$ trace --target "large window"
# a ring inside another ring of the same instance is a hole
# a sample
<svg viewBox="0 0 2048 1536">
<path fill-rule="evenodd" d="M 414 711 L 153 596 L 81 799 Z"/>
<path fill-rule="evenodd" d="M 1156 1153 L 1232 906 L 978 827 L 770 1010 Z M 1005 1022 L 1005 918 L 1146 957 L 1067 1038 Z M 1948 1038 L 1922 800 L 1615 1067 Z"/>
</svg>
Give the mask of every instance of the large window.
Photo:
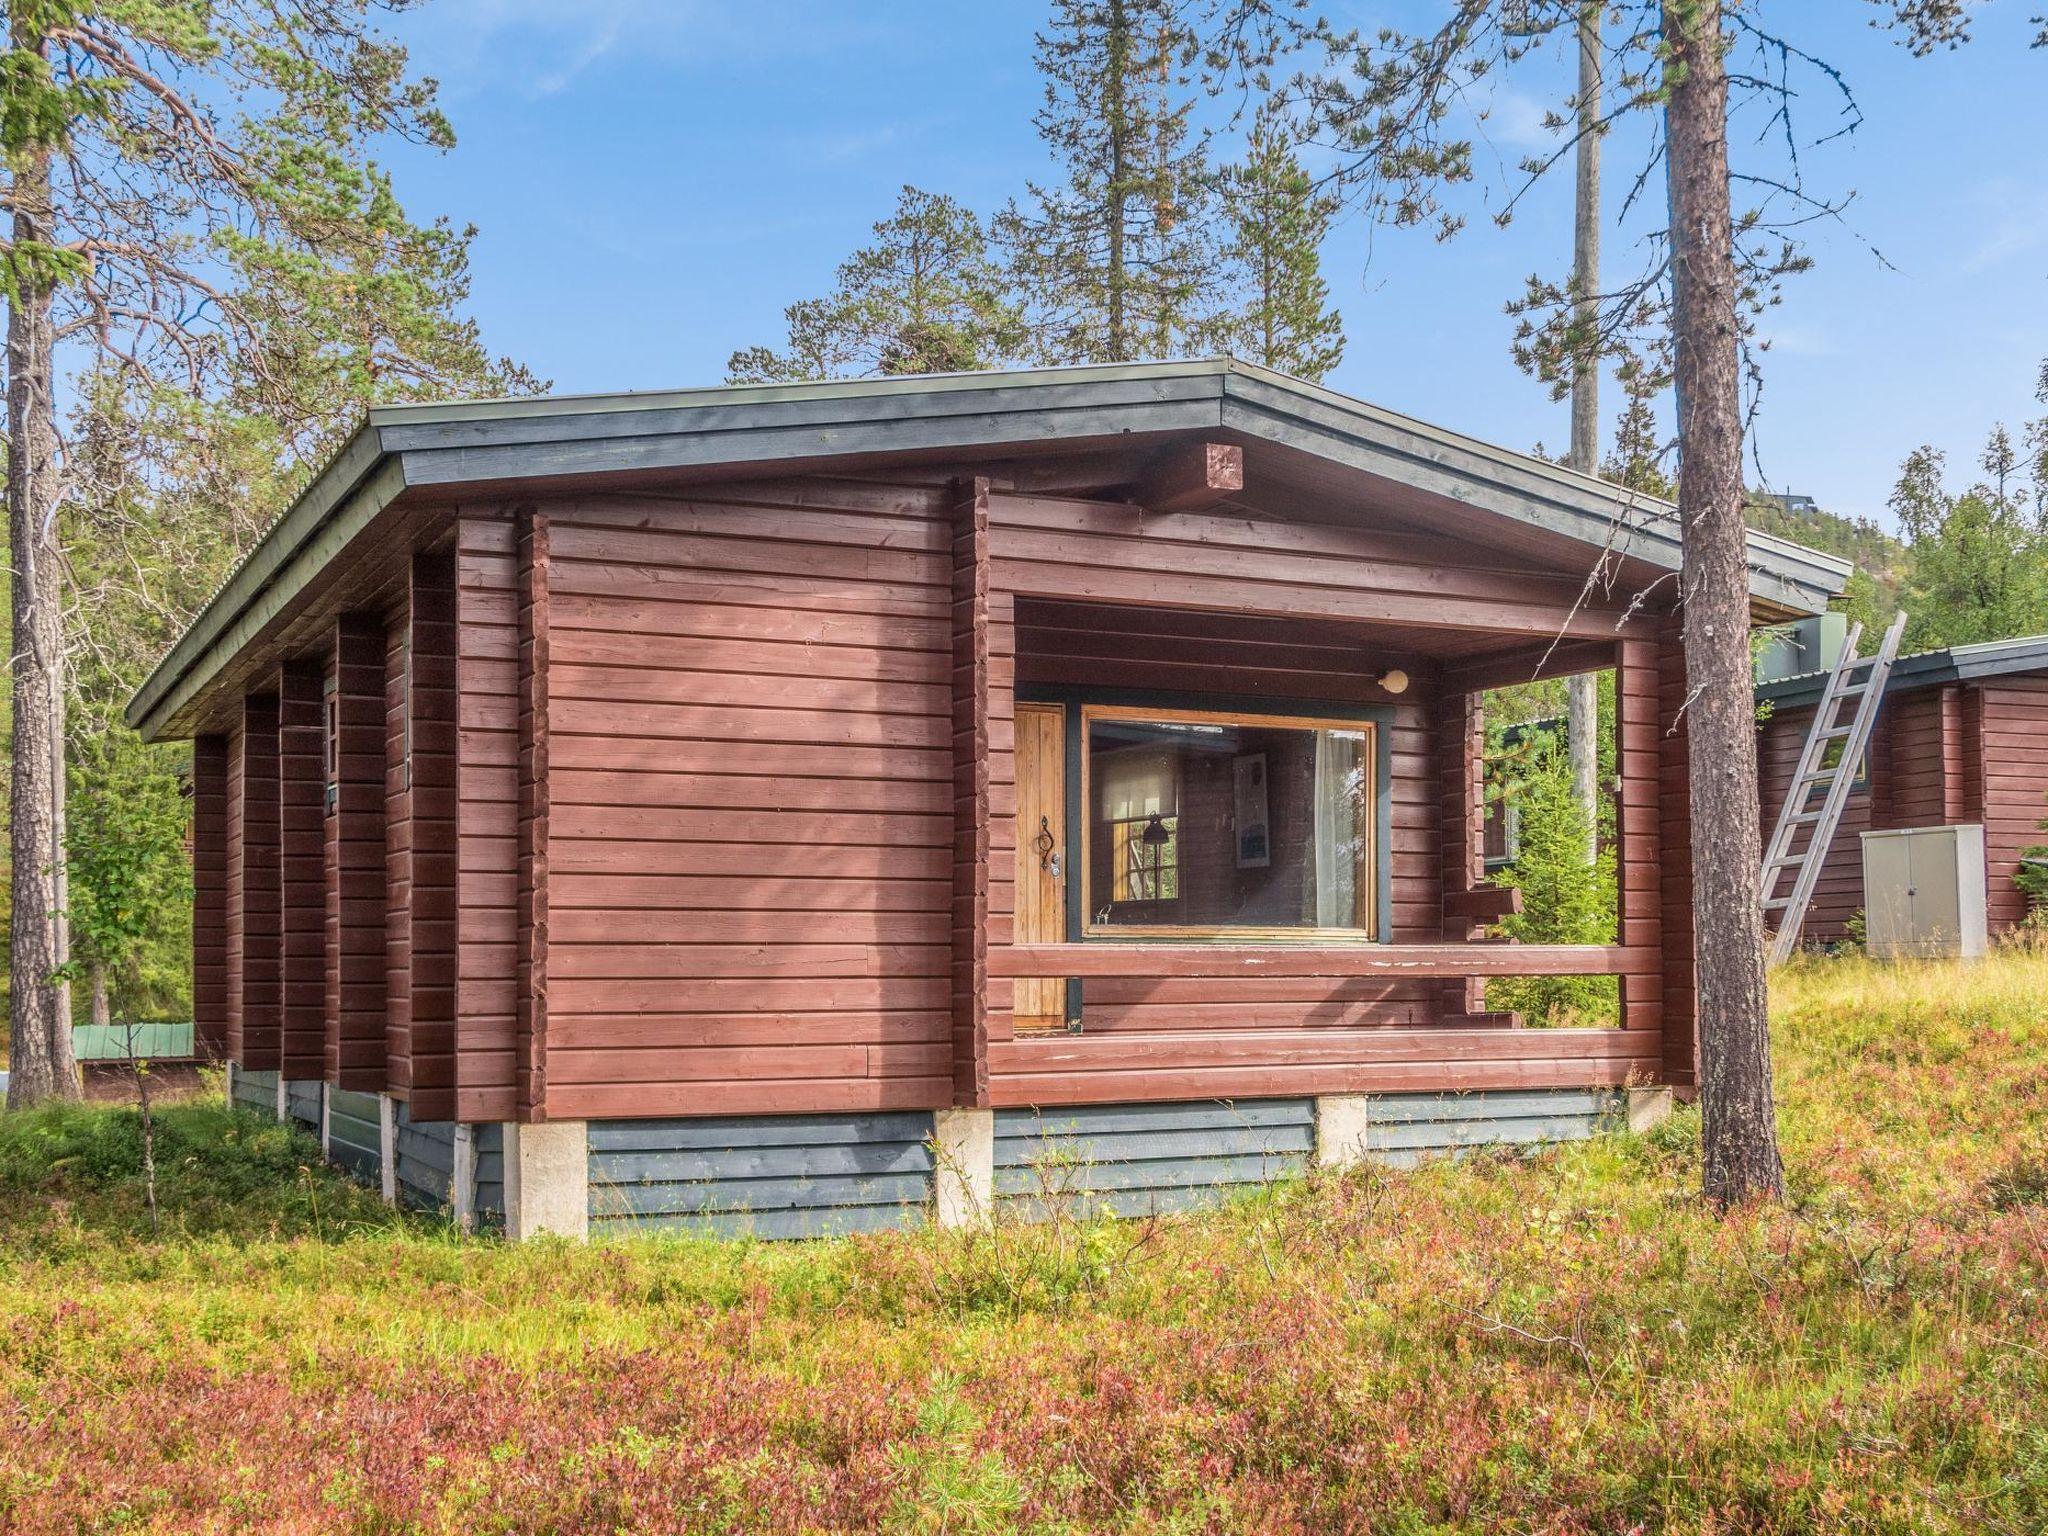
<svg viewBox="0 0 2048 1536">
<path fill-rule="evenodd" d="M 1375 873 L 1374 726 L 1363 722 L 1090 706 L 1083 711 L 1084 899 L 1087 932 L 1117 935 L 1281 936 L 1332 931 L 1367 936 L 1374 926 Z"/>
</svg>

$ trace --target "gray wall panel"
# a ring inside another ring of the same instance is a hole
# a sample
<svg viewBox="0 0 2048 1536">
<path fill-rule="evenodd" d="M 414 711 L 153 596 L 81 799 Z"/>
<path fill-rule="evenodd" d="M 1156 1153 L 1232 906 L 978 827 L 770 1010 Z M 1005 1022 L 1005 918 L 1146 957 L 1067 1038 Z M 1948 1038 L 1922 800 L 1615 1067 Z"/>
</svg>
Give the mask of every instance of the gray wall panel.
<svg viewBox="0 0 2048 1536">
<path fill-rule="evenodd" d="M 277 1074 L 273 1072 L 254 1072 L 237 1068 L 233 1074 L 233 1095 L 235 1104 L 275 1119 L 277 1110 Z"/>
<path fill-rule="evenodd" d="M 290 1118 L 318 1134 L 321 1117 L 321 1082 L 317 1079 L 289 1081 L 286 1086 L 287 1112 Z"/>
<path fill-rule="evenodd" d="M 995 1114 L 996 1197 L 1005 1213 L 1030 1219 L 1057 1205 L 1079 1213 L 1160 1214 L 1220 1202 L 1234 1191 L 1305 1171 L 1314 1148 L 1314 1100 L 1303 1098 L 1067 1107 L 1055 1110 L 1003 1109 Z"/>
<path fill-rule="evenodd" d="M 363 1182 L 375 1186 L 381 1179 L 381 1143 L 378 1099 L 376 1095 L 334 1088 L 329 1099 L 329 1159 Z"/>
<path fill-rule="evenodd" d="M 450 1205 L 455 1124 L 451 1122 L 414 1122 L 409 1115 L 409 1106 L 402 1101 L 396 1105 L 396 1178 L 400 1203 L 425 1210 Z"/>
<path fill-rule="evenodd" d="M 589 1129 L 590 1216 L 593 1234 L 634 1229 L 678 1229 L 713 1235 L 793 1239 L 911 1226 L 924 1220 L 932 1189 L 932 1114 L 915 1112 L 593 1122 Z"/>
<path fill-rule="evenodd" d="M 474 1218 L 479 1226 L 496 1229 L 504 1227 L 504 1182 L 503 1125 L 493 1122 L 477 1124 L 473 1128 L 476 1165 L 474 1204 Z"/>
</svg>

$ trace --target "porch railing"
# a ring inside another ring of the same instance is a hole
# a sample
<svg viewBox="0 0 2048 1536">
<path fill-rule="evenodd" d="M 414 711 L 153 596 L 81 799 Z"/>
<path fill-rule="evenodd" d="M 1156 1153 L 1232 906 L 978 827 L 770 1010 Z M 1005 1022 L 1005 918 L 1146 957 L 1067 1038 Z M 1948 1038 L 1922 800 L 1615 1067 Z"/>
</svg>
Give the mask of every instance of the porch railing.
<svg viewBox="0 0 2048 1536">
<path fill-rule="evenodd" d="M 1657 971 L 1660 957 L 1654 948 L 1606 945 L 1487 943 L 1315 945 L 1305 944 L 1242 944 L 1101 941 L 1090 943 L 1032 944 L 992 947 L 988 954 L 992 978 L 1125 978 L 1334 977 L 1373 976 L 1428 978 L 1514 977 L 1639 974 Z"/>
</svg>

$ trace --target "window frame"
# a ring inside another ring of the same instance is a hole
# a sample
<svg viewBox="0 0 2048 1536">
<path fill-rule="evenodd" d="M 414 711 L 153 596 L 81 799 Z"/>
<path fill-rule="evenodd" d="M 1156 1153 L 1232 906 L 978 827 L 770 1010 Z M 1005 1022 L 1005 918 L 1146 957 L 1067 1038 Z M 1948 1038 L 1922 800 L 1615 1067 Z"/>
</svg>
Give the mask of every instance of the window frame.
<svg viewBox="0 0 2048 1536">
<path fill-rule="evenodd" d="M 1165 939 L 1203 943 L 1284 943 L 1310 947 L 1382 943 L 1381 877 L 1383 856 L 1380 823 L 1389 789 L 1381 765 L 1381 720 L 1354 714 L 1314 715 L 1240 708 L 1194 708 L 1086 701 L 1081 705 L 1075 747 L 1079 761 L 1079 804 L 1070 808 L 1069 821 L 1079 834 L 1078 889 L 1069 892 L 1069 901 L 1078 898 L 1082 941 L 1150 940 Z M 1199 924 L 1099 924 L 1094 920 L 1092 837 L 1094 819 L 1089 732 L 1097 719 L 1135 723 L 1210 723 L 1283 729 L 1356 731 L 1363 736 L 1362 754 L 1370 773 L 1370 789 L 1354 885 L 1363 895 L 1364 914 L 1361 925 L 1325 928 L 1290 926 Z"/>
</svg>

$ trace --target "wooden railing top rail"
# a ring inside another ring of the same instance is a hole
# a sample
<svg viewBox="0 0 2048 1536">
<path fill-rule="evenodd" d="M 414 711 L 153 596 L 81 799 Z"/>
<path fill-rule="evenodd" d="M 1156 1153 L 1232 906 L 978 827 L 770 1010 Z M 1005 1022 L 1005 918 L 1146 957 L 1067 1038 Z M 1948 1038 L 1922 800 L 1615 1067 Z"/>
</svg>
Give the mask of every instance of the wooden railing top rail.
<svg viewBox="0 0 2048 1536">
<path fill-rule="evenodd" d="M 1005 978 L 1164 978 L 1393 976 L 1423 978 L 1506 976 L 1610 975 L 1656 971 L 1660 959 L 1655 948 L 1601 945 L 1487 943 L 1318 945 L 1290 943 L 1248 944 L 1099 941 L 1087 943 L 993 946 L 989 952 L 990 975 Z"/>
</svg>

